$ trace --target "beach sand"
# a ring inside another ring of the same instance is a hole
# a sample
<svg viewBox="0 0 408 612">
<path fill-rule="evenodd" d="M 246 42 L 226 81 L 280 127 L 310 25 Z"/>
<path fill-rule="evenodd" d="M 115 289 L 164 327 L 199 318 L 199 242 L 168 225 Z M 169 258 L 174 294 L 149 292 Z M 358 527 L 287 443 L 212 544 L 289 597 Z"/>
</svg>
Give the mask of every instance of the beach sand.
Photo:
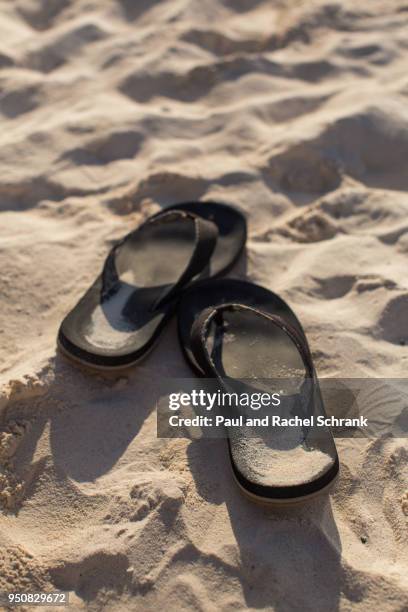
<svg viewBox="0 0 408 612">
<path fill-rule="evenodd" d="M 405 377 L 407 369 L 408 315 L 408 1 L 170 0 L 166 1 L 96 0 L 0 0 L 0 297 L 0 590 L 65 590 L 71 592 L 71 610 L 258 611 L 406 610 L 408 598 L 408 511 L 407 440 L 390 438 L 337 440 L 342 475 L 332 494 L 291 509 L 271 511 L 244 499 L 231 477 L 225 441 L 157 440 L 155 406 L 159 381 L 191 375 L 178 346 L 175 322 L 168 326 L 155 350 L 138 366 L 115 377 L 81 371 L 56 352 L 55 340 L 60 321 L 98 274 L 112 242 L 162 206 L 184 200 L 213 199 L 234 203 L 248 216 L 249 238 L 246 257 L 231 275 L 248 278 L 282 295 L 296 312 L 307 331 L 320 377 Z"/>
</svg>

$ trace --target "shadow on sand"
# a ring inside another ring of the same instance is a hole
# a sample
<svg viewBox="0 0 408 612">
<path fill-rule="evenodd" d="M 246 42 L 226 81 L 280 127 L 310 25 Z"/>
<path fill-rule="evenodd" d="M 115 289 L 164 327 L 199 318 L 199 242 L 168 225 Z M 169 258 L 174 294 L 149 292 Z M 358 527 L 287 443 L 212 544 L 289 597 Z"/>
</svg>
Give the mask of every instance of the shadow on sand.
<svg viewBox="0 0 408 612">
<path fill-rule="evenodd" d="M 333 515 L 329 496 L 324 494 L 308 502 L 275 509 L 249 501 L 239 490 L 233 479 L 226 441 L 222 439 L 203 439 L 190 442 L 188 449 L 188 461 L 198 492 L 203 499 L 214 505 L 225 504 L 239 551 L 240 563 L 240 581 L 247 608 L 270 609 L 282 612 L 307 611 L 331 612 L 338 609 L 342 576 L 340 539 Z"/>
</svg>

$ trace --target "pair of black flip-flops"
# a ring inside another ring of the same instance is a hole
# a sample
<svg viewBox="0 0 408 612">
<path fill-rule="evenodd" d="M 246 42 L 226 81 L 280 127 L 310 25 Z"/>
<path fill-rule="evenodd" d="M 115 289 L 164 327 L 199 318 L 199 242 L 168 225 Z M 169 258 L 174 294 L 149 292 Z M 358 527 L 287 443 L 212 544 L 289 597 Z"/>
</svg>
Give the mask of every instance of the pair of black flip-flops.
<svg viewBox="0 0 408 612">
<path fill-rule="evenodd" d="M 61 324 L 57 342 L 63 352 L 82 364 L 97 368 L 112 370 L 129 366 L 139 361 L 151 349 L 167 322 L 177 310 L 180 342 L 185 356 L 192 369 L 200 376 L 217 379 L 221 387 L 227 389 L 248 388 L 247 380 L 259 382 L 251 387 L 258 390 L 272 384 L 271 380 L 290 381 L 291 388 L 298 381 L 296 391 L 285 389 L 279 411 L 282 417 L 316 418 L 325 414 L 316 374 L 305 334 L 296 316 L 284 301 L 269 290 L 245 281 L 219 278 L 233 267 L 244 249 L 247 233 L 245 216 L 231 206 L 213 202 L 188 202 L 170 207 L 151 217 L 113 247 L 106 260 L 101 274 Z M 271 428 L 254 436 L 248 435 L 248 429 L 228 427 L 228 445 L 234 476 L 244 492 L 255 499 L 278 503 L 286 503 L 305 499 L 325 490 L 332 484 L 339 471 L 339 461 L 330 428 L 300 425 Z"/>
</svg>

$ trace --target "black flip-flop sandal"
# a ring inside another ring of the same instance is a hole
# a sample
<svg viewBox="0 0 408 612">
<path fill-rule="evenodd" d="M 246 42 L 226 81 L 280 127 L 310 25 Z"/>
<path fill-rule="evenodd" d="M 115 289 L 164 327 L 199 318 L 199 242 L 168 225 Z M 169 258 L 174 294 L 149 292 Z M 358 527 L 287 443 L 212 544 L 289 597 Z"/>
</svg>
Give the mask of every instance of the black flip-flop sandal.
<svg viewBox="0 0 408 612">
<path fill-rule="evenodd" d="M 277 391 L 276 384 L 286 385 L 288 393 L 282 395 L 282 404 L 272 413 L 285 419 L 297 415 L 303 419 L 314 417 L 315 426 L 257 428 L 251 437 L 248 427 L 227 427 L 229 451 L 234 477 L 245 494 L 255 500 L 275 504 L 284 504 L 303 501 L 327 490 L 333 483 L 339 471 L 339 463 L 336 449 L 330 429 L 325 426 L 316 426 L 318 416 L 326 417 L 316 374 L 305 335 L 299 323 L 287 305 L 285 316 L 283 299 L 277 302 L 275 294 L 270 294 L 269 311 L 273 310 L 272 302 L 278 306 L 280 314 L 272 314 L 243 304 L 231 303 L 208 307 L 195 318 L 191 328 L 190 349 L 203 376 L 217 379 L 220 385 L 227 393 L 267 391 L 271 394 Z M 183 298 L 184 312 L 193 291 Z M 260 297 L 262 288 L 255 287 Z M 235 408 L 235 415 L 239 416 L 239 407 Z"/>
<path fill-rule="evenodd" d="M 106 260 L 102 273 L 63 321 L 58 334 L 58 347 L 69 357 L 86 365 L 101 369 L 112 369 L 130 366 L 144 357 L 153 346 L 168 319 L 173 315 L 182 291 L 198 275 L 210 275 L 210 265 L 219 274 L 235 262 L 245 245 L 246 229 L 245 219 L 238 211 L 226 205 L 210 204 L 214 222 L 193 212 L 205 207 L 205 203 L 190 203 L 166 209 L 153 216 L 135 230 L 128 234 L 113 247 Z M 212 258 L 215 254 L 218 238 L 228 241 L 227 254 L 218 255 L 214 264 Z"/>
</svg>

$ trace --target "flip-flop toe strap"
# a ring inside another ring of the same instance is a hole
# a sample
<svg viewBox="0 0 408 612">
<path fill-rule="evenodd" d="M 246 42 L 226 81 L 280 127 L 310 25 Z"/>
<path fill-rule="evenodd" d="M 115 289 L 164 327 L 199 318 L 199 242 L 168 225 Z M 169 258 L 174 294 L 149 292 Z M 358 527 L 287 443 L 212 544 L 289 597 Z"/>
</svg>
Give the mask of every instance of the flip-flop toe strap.
<svg viewBox="0 0 408 612">
<path fill-rule="evenodd" d="M 246 311 L 265 318 L 285 332 L 291 339 L 297 348 L 302 358 L 308 377 L 314 378 L 314 368 L 311 354 L 306 340 L 302 334 L 292 325 L 280 316 L 270 314 L 247 305 L 230 303 L 226 303 L 221 305 L 208 308 L 202 311 L 195 321 L 192 328 L 191 335 L 191 346 L 195 357 L 198 363 L 207 375 L 212 376 L 214 368 L 211 356 L 207 350 L 205 341 L 207 332 L 212 321 L 222 324 L 222 316 L 225 311 Z"/>
<path fill-rule="evenodd" d="M 102 282 L 101 299 L 105 300 L 115 293 L 120 284 L 119 274 L 116 265 L 116 257 L 119 250 L 128 239 L 134 238 L 137 233 L 155 224 L 162 224 L 167 222 L 194 223 L 195 240 L 190 259 L 177 281 L 165 288 L 161 295 L 157 298 L 149 310 L 154 311 L 174 299 L 189 281 L 205 269 L 208 264 L 217 242 L 218 234 L 218 229 L 215 224 L 188 211 L 174 210 L 161 212 L 147 220 L 144 224 L 126 236 L 113 247 L 106 260 L 102 274 Z"/>
<path fill-rule="evenodd" d="M 165 289 L 161 295 L 152 306 L 151 310 L 156 310 L 163 305 L 175 298 L 185 285 L 208 266 L 211 256 L 215 248 L 218 236 L 218 227 L 212 222 L 190 213 L 183 212 L 183 214 L 194 222 L 195 232 L 195 243 L 191 257 L 186 267 L 180 276 L 177 282 Z"/>
</svg>

